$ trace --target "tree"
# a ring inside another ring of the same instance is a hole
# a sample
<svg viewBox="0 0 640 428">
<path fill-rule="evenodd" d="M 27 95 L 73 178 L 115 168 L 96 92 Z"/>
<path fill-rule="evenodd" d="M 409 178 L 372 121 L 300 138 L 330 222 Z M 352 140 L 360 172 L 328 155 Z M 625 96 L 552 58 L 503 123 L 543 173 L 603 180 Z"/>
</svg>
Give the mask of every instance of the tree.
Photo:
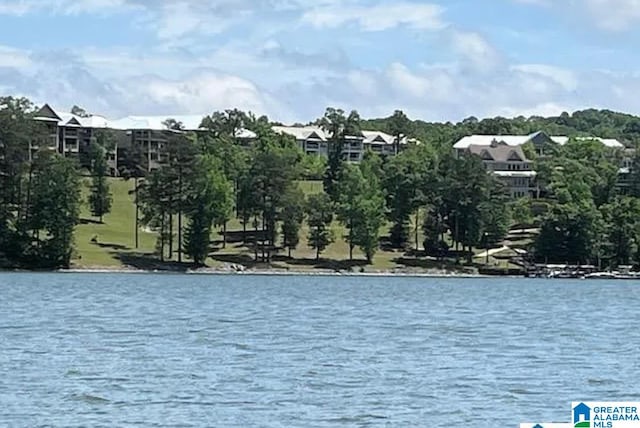
<svg viewBox="0 0 640 428">
<path fill-rule="evenodd" d="M 430 200 L 436 197 L 437 177 L 437 155 L 429 145 L 418 145 L 409 148 L 385 163 L 382 183 L 386 195 L 387 217 L 392 223 L 390 234 L 390 241 L 393 248 L 404 248 L 409 240 L 409 226 L 411 215 L 415 214 L 416 250 L 418 246 L 417 235 L 419 224 L 420 208 L 428 204 Z"/>
<path fill-rule="evenodd" d="M 184 248 L 185 253 L 192 258 L 197 266 L 204 265 L 209 252 L 211 229 L 213 223 L 227 217 L 232 208 L 232 194 L 233 190 L 231 182 L 225 176 L 221 167 L 221 161 L 212 155 L 202 155 L 197 158 L 195 167 L 188 178 L 185 188 L 187 195 L 185 202 L 186 207 L 185 211 L 189 219 L 188 225 L 185 233 Z"/>
<path fill-rule="evenodd" d="M 412 123 L 411 121 L 402 110 L 396 110 L 389 120 L 389 129 L 391 133 L 394 137 L 394 153 L 397 155 L 400 151 L 400 146 L 403 140 L 408 137 L 408 136 L 411 131 Z"/>
<path fill-rule="evenodd" d="M 485 169 L 479 157 L 474 155 L 470 155 L 457 159 L 450 157 L 442 165 L 443 176 L 442 193 L 443 202 L 446 207 L 446 220 L 448 229 L 452 231 L 452 237 L 457 249 L 460 243 L 463 249 L 468 248 L 466 255 L 470 263 L 472 255 L 472 247 L 480 242 L 482 235 L 482 204 L 487 200 L 490 176 Z"/>
<path fill-rule="evenodd" d="M 262 130 L 251 153 L 249 172 L 242 178 L 240 198 L 243 221 L 246 225 L 247 215 L 254 215 L 255 243 L 255 254 L 258 259 L 258 217 L 262 227 L 260 246 L 262 262 L 270 262 L 272 253 L 275 247 L 278 230 L 278 224 L 282 219 L 282 213 L 287 195 L 294 185 L 300 174 L 300 162 L 302 154 L 294 141 L 284 136 L 276 134 L 270 130 Z"/>
<path fill-rule="evenodd" d="M 76 105 L 74 105 L 71 110 L 71 114 L 84 118 L 91 117 L 91 115 L 84 109 Z"/>
<path fill-rule="evenodd" d="M 210 115 L 203 118 L 200 128 L 208 130 L 214 138 L 225 136 L 232 139 L 237 144 L 237 138 L 240 132 L 251 124 L 257 122 L 257 121 L 253 115 L 237 109 L 228 109 L 222 112 L 217 111 Z"/>
<path fill-rule="evenodd" d="M 292 250 L 298 247 L 299 241 L 299 233 L 304 217 L 304 194 L 297 186 L 290 189 L 284 198 L 282 212 L 282 224 L 283 244 L 288 250 L 288 255 L 290 259 Z"/>
<path fill-rule="evenodd" d="M 175 190 L 172 186 L 172 181 L 165 168 L 161 168 L 152 171 L 148 176 L 141 187 L 138 192 L 142 217 L 141 222 L 153 228 L 158 231 L 158 238 L 156 244 L 156 250 L 160 257 L 161 262 L 165 260 L 165 248 L 168 240 L 169 230 L 168 214 L 171 208 L 170 199 Z"/>
<path fill-rule="evenodd" d="M 307 199 L 305 209 L 309 227 L 308 243 L 311 248 L 316 250 L 316 260 L 319 260 L 321 253 L 335 240 L 330 225 L 333 219 L 333 213 L 331 199 L 326 193 L 312 194 Z"/>
<path fill-rule="evenodd" d="M 380 229 L 383 223 L 385 212 L 385 202 L 384 195 L 380 181 L 380 175 L 381 165 L 380 158 L 369 151 L 359 166 L 364 181 L 364 185 L 361 190 L 356 199 L 356 204 L 357 216 L 353 225 L 353 243 L 357 245 L 364 253 L 368 263 L 372 263 L 373 258 L 379 246 L 379 239 Z"/>
<path fill-rule="evenodd" d="M 326 173 L 325 171 L 324 182 L 325 191 L 335 203 L 337 196 L 336 183 L 338 182 L 344 162 L 343 157 L 343 151 L 347 138 L 360 135 L 360 117 L 356 111 L 352 111 L 347 117 L 342 109 L 327 108 L 324 116 L 317 122 L 323 130 L 329 134 L 329 152 Z"/>
<path fill-rule="evenodd" d="M 27 215 L 30 196 L 30 182 L 28 172 L 33 170 L 29 161 L 31 157 L 30 150 L 31 143 L 42 139 L 39 124 L 32 120 L 35 110 L 33 104 L 25 98 L 0 97 L 0 255 L 10 259 L 15 259 L 20 255 L 17 239 L 17 223 L 23 220 Z"/>
<path fill-rule="evenodd" d="M 182 122 L 172 118 L 167 118 L 167 119 L 162 122 L 162 123 L 166 128 L 167 130 L 174 131 L 184 131 L 184 125 Z"/>
<path fill-rule="evenodd" d="M 533 215 L 531 209 L 531 202 L 529 198 L 521 198 L 511 203 L 511 215 L 513 220 L 516 225 L 520 225 L 523 230 L 526 226 L 530 226 L 534 220 Z"/>
<path fill-rule="evenodd" d="M 349 260 L 353 260 L 353 251 L 357 244 L 355 237 L 356 222 L 359 221 L 362 214 L 362 202 L 367 184 L 360 168 L 351 164 L 346 164 L 343 169 L 339 180 L 336 187 L 337 201 L 335 205 L 338 220 L 344 224 L 348 231 L 346 238 L 349 248 Z"/>
<path fill-rule="evenodd" d="M 602 223 L 600 214 L 591 200 L 578 202 L 558 203 L 553 205 L 549 212 L 543 217 L 540 233 L 535 244 L 535 255 L 537 260 L 552 263 L 588 263 L 599 257 L 598 244 L 602 228 Z"/>
<path fill-rule="evenodd" d="M 35 252 L 38 258 L 38 264 L 42 267 L 69 267 L 73 250 L 73 235 L 75 226 L 78 222 L 80 201 L 80 184 L 79 175 L 75 165 L 72 161 L 59 155 L 43 152 L 37 158 L 35 172 L 33 178 L 33 194 L 31 202 L 31 215 L 26 221 L 26 229 L 36 245 Z"/>
<path fill-rule="evenodd" d="M 612 266 L 629 265 L 634 255 L 638 250 L 640 242 L 638 239 L 640 230 L 640 200 L 632 197 L 618 197 L 611 203 L 601 207 L 601 211 L 604 223 L 604 234 L 606 243 L 605 247 L 604 258 L 610 259 Z"/>
<path fill-rule="evenodd" d="M 92 143 L 91 149 L 93 161 L 91 166 L 92 176 L 92 182 L 90 190 L 90 194 L 88 200 L 92 215 L 99 218 L 100 223 L 103 223 L 103 216 L 111 211 L 112 197 L 107 179 L 107 169 L 108 167 L 104 148 L 96 143 Z"/>
</svg>

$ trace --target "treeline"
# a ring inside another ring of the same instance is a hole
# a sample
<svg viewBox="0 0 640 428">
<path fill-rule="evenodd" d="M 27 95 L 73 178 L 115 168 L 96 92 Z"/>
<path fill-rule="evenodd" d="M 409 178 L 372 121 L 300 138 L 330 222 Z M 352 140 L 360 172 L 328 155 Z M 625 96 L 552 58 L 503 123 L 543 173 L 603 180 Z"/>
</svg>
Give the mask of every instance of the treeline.
<svg viewBox="0 0 640 428">
<path fill-rule="evenodd" d="M 73 254 L 73 242 L 74 228 L 78 224 L 81 201 L 81 179 L 76 161 L 65 158 L 51 149 L 50 135 L 43 124 L 33 120 L 36 109 L 30 101 L 22 98 L 0 97 L 0 267 L 46 268 L 69 267 Z M 105 134 L 100 133 L 96 141 L 92 143 L 90 152 L 93 175 L 90 195 L 87 202 L 93 214 L 101 219 L 110 210 L 111 200 L 107 179 L 107 165 L 104 147 L 110 144 Z"/>
<path fill-rule="evenodd" d="M 416 249 L 416 254 L 471 262 L 474 250 L 501 243 L 511 227 L 537 227 L 541 233 L 528 248 L 530 261 L 613 264 L 640 264 L 640 162 L 636 157 L 624 187 L 619 184 L 620 153 L 593 141 L 572 140 L 549 156 L 535 160 L 539 183 L 544 188 L 545 200 L 510 200 L 500 180 L 487 172 L 479 156 L 456 157 L 450 147 L 453 139 L 440 144 L 422 138 L 422 144 L 410 144 L 395 157 L 383 158 L 369 151 L 359 165 L 345 162 L 341 155 L 349 136 L 370 125 L 356 114 L 330 108 L 315 123 L 329 135 L 329 157 L 325 161 L 305 155 L 292 137 L 273 133 L 270 120 L 237 110 L 213 113 L 202 121 L 206 131 L 197 133 L 175 132 L 167 144 L 161 167 L 148 174 L 141 149 L 133 147 L 128 160 L 121 165 L 123 176 L 135 179 L 135 199 L 140 222 L 157 232 L 157 257 L 204 266 L 211 251 L 211 234 L 218 227 L 226 245 L 227 225 L 235 216 L 242 224 L 245 244 L 253 249 L 255 260 L 269 264 L 275 255 L 284 252 L 290 255 L 300 244 L 303 223 L 307 225 L 306 241 L 319 258 L 335 239 L 345 239 L 351 260 L 357 247 L 371 263 L 382 243 L 398 250 Z M 52 268 L 69 266 L 73 257 L 73 229 L 79 220 L 81 182 L 76 162 L 44 149 L 46 133 L 33 119 L 34 106 L 25 99 L 0 98 L 0 265 Z M 97 133 L 91 152 L 91 186 L 87 202 L 97 219 L 109 212 L 112 202 L 106 175 L 105 149 L 111 137 L 108 131 Z M 399 111 L 393 115 L 385 130 L 395 136 L 397 143 L 405 137 L 418 137 L 415 124 Z M 305 196 L 298 182 L 312 175 L 322 178 L 323 192 Z M 236 139 L 240 129 L 251 129 L 258 137 L 249 148 Z M 336 221 L 343 225 L 345 236 L 336 236 L 331 224 Z M 181 123 L 168 119 L 166 127 L 180 132 Z M 389 236 L 380 236 L 389 227 Z"/>
<path fill-rule="evenodd" d="M 604 110 L 587 109 L 570 114 L 565 112 L 555 117 L 543 117 L 539 116 L 508 118 L 500 117 L 481 119 L 470 117 L 459 122 L 433 123 L 420 120 L 411 121 L 410 125 L 411 135 L 422 141 L 427 141 L 437 146 L 444 145 L 449 145 L 467 135 L 477 134 L 492 135 L 526 135 L 539 131 L 543 131 L 549 135 L 585 137 L 594 136 L 605 138 L 616 138 L 629 147 L 633 147 L 640 142 L 640 117 L 628 114 Z M 383 131 L 393 134 L 397 127 L 398 113 L 387 118 L 367 120 L 363 122 L 363 128 L 368 129 Z"/>
</svg>

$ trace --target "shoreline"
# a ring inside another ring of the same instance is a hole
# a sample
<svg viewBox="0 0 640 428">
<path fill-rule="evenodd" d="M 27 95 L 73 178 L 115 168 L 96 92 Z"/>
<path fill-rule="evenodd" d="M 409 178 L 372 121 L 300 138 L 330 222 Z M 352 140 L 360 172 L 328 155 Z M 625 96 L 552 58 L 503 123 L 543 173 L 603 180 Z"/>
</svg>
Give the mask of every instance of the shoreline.
<svg viewBox="0 0 640 428">
<path fill-rule="evenodd" d="M 255 269 L 240 271 L 225 269 L 203 269 L 182 271 L 178 270 L 153 270 L 118 268 L 72 268 L 70 269 L 44 270 L 0 270 L 0 274 L 5 273 L 38 273 L 45 274 L 49 273 L 60 274 L 124 274 L 147 275 L 184 275 L 207 276 L 299 276 L 334 277 L 386 277 L 419 278 L 492 278 L 492 276 L 469 273 L 448 272 L 444 271 L 404 272 L 383 271 L 369 272 L 325 271 L 285 270 Z"/>
</svg>

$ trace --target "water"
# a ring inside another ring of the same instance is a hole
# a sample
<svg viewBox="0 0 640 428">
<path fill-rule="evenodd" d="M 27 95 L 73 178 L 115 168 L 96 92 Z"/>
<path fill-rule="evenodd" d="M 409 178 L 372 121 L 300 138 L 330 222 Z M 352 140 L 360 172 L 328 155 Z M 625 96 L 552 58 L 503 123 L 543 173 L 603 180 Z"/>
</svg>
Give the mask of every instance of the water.
<svg viewBox="0 0 640 428">
<path fill-rule="evenodd" d="M 522 421 L 568 420 L 571 400 L 640 400 L 638 345 L 640 341 L 640 283 L 495 279 L 442 279 L 310 277 L 0 274 L 0 427 L 112 427 L 116 426 L 165 427 L 331 427 L 335 426 L 444 427 L 480 426 L 514 427 Z"/>
</svg>

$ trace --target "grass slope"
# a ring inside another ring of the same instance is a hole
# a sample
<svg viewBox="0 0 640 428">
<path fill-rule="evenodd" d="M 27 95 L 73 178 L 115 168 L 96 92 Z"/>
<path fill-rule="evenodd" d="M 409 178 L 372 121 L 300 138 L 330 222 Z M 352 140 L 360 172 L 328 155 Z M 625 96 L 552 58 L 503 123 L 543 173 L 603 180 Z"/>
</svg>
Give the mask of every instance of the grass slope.
<svg viewBox="0 0 640 428">
<path fill-rule="evenodd" d="M 109 180 L 113 201 L 112 212 L 104 217 L 104 223 L 100 224 L 97 218 L 92 217 L 86 202 L 89 191 L 87 178 L 83 192 L 83 205 L 81 215 L 81 223 L 76 229 L 75 236 L 77 255 L 73 262 L 75 267 L 88 268 L 113 268 L 132 267 L 150 269 L 165 269 L 173 264 L 160 264 L 154 255 L 157 234 L 140 229 L 140 247 L 136 249 L 134 236 L 135 226 L 135 208 L 133 190 L 134 182 L 114 178 Z M 381 249 L 375 256 L 373 265 L 367 266 L 364 255 L 359 249 L 355 249 L 353 263 L 348 260 L 349 248 L 344 238 L 347 230 L 335 221 L 332 227 L 336 239 L 321 256 L 321 260 L 316 263 L 314 250 L 308 247 L 307 237 L 309 231 L 307 225 L 303 225 L 300 235 L 301 240 L 298 248 L 292 252 L 293 259 L 288 259 L 286 250 L 282 250 L 274 259 L 273 266 L 284 269 L 301 270 L 326 269 L 332 270 L 354 268 L 369 271 L 391 270 L 396 268 L 422 270 L 443 267 L 443 263 L 407 256 L 402 251 L 385 251 Z M 207 264 L 211 267 L 220 267 L 230 264 L 242 264 L 249 267 L 262 267 L 255 263 L 249 230 L 248 246 L 243 242 L 242 225 L 236 218 L 228 224 L 228 245 L 222 249 L 222 238 L 218 229 L 212 235 L 213 249 Z M 304 193 L 308 195 L 322 191 L 322 182 L 303 181 L 299 184 Z M 380 232 L 383 236 L 388 233 L 388 225 Z M 415 246 L 413 232 L 411 238 L 411 246 Z M 177 260 L 176 248 L 174 250 L 173 262 Z M 447 269 L 459 269 L 448 264 Z M 422 237 L 420 233 L 419 238 L 421 243 Z"/>
</svg>

